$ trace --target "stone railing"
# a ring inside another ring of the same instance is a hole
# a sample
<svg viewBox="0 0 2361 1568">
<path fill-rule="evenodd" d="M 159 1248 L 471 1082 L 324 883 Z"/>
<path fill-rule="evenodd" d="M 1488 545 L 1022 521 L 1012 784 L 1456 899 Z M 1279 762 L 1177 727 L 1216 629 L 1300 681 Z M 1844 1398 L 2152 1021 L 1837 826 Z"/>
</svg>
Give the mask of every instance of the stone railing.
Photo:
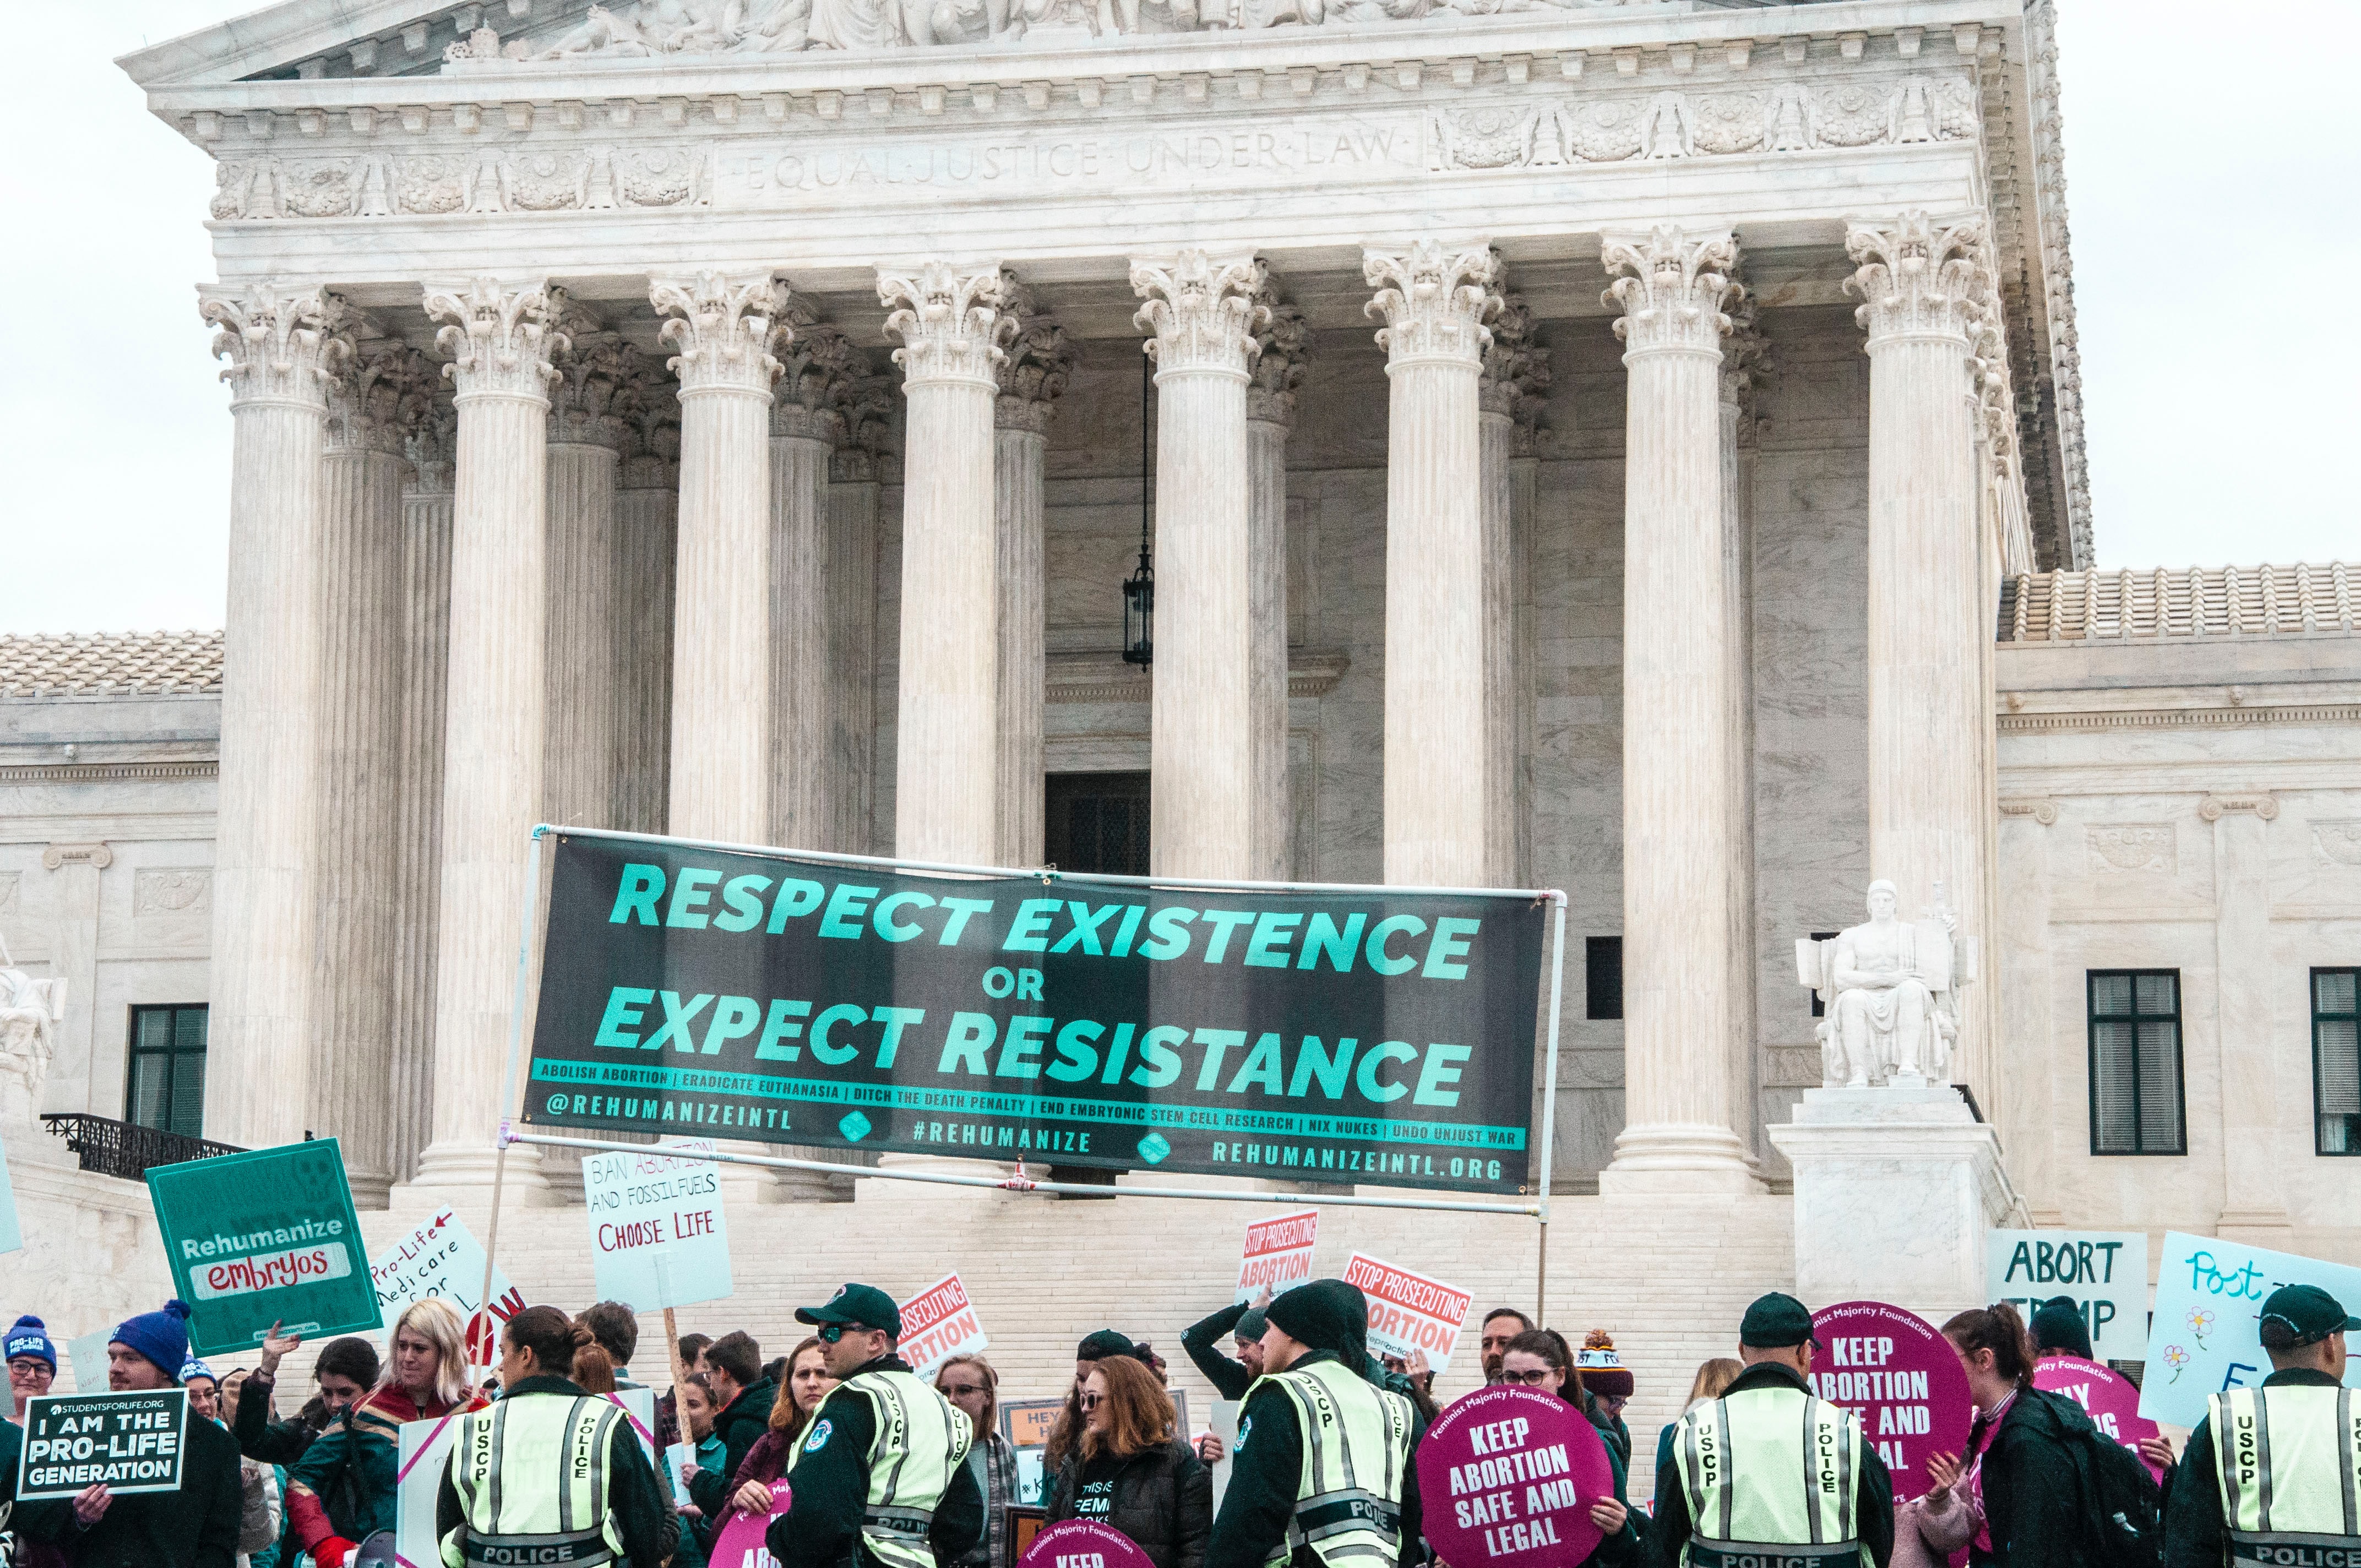
<svg viewBox="0 0 2361 1568">
<path fill-rule="evenodd" d="M 2361 567 L 2340 563 L 2319 565 L 2064 571 L 2024 575 L 2004 580 L 1996 634 L 2002 643 L 2160 641 L 2176 639 L 2353 635 L 2361 614 Z"/>
<path fill-rule="evenodd" d="M 40 1120 L 77 1155 L 82 1171 L 140 1181 L 149 1168 L 247 1151 L 236 1146 L 115 1120 L 79 1113 L 43 1115 Z"/>
</svg>

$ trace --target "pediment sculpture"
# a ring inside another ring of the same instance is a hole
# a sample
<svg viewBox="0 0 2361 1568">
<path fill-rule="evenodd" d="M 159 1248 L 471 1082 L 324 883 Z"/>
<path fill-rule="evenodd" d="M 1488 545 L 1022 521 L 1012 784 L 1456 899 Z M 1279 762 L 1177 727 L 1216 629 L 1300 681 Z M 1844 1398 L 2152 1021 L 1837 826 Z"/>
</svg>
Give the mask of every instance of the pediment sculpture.
<svg viewBox="0 0 2361 1568">
<path fill-rule="evenodd" d="M 5 946 L 0 950 L 0 1124 L 17 1126 L 36 1124 L 41 1093 L 54 1053 L 57 1026 L 62 1022 L 66 988 L 64 978 L 36 979 L 8 962 Z"/>
<path fill-rule="evenodd" d="M 1890 880 L 1872 881 L 1867 894 L 1868 920 L 1826 939 L 1800 938 L 1796 944 L 1799 982 L 1817 991 L 1826 1012 L 1815 1033 L 1822 1050 L 1824 1087 L 1948 1085 L 1960 1025 L 1960 991 L 1972 978 L 1972 941 L 1957 934 L 1957 916 L 1944 905 L 1942 883 L 1935 883 L 1929 915 L 1912 922 L 1898 918 L 1899 893 Z"/>
</svg>

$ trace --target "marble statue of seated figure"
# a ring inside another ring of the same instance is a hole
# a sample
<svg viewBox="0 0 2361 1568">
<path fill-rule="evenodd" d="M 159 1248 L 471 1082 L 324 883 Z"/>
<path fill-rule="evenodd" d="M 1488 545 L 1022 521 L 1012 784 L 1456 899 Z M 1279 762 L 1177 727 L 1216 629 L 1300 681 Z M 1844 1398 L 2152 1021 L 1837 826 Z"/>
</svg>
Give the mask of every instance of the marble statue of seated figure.
<svg viewBox="0 0 2361 1568">
<path fill-rule="evenodd" d="M 1948 1006 L 1953 959 L 1949 937 L 1957 920 L 1945 910 L 1933 921 L 1908 923 L 1896 918 L 1898 894 L 1891 881 L 1873 881 L 1866 895 L 1870 920 L 1839 934 L 1826 964 L 1827 987 L 1832 994 L 1821 1029 L 1826 1082 L 1857 1088 L 1903 1074 L 1938 1084 L 1948 1080 L 1949 1047 L 1958 1025 Z"/>
</svg>

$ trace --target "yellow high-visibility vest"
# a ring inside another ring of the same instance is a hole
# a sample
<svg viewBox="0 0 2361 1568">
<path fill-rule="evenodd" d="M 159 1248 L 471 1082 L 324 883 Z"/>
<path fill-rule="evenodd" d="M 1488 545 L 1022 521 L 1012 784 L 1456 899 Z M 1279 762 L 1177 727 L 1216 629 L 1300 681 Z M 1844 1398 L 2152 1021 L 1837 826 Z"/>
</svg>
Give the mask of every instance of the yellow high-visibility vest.
<svg viewBox="0 0 2361 1568">
<path fill-rule="evenodd" d="M 936 1509 L 967 1456 L 973 1436 L 969 1417 L 938 1391 L 908 1371 L 886 1369 L 858 1374 L 832 1389 L 814 1413 L 809 1431 L 825 1441 L 822 1426 L 838 1400 L 865 1399 L 871 1407 L 875 1434 L 869 1452 L 869 1492 L 862 1509 L 862 1542 L 887 1568 L 936 1568 L 928 1537 Z M 788 1457 L 788 1472 L 813 1445 L 809 1437 Z"/>
<path fill-rule="evenodd" d="M 601 1568 L 623 1556 L 623 1543 L 609 1513 L 609 1455 L 613 1425 L 623 1417 L 620 1407 L 601 1398 L 551 1393 L 511 1395 L 462 1418 L 450 1459 L 450 1477 L 463 1508 L 464 1525 L 443 1538 L 440 1553 L 446 1568 Z"/>
<path fill-rule="evenodd" d="M 2218 1483 L 2234 1559 L 2266 1563 L 2294 1562 L 2344 1568 L 2361 1568 L 2361 1408 L 2350 1388 L 2296 1385 L 2228 1390 L 2209 1397 Z"/>
<path fill-rule="evenodd" d="M 1682 1417 L 1674 1434 L 1674 1456 L 1688 1502 L 1693 1535 L 1683 1560 L 1696 1568 L 1731 1568 L 1749 1561 L 1792 1568 L 1849 1568 L 1872 1561 L 1858 1541 L 1857 1499 L 1864 1442 L 1855 1413 L 1794 1387 L 1771 1387 L 1747 1389 L 1699 1406 Z"/>
<path fill-rule="evenodd" d="M 1352 1564 L 1391 1565 L 1400 1555 L 1400 1497 L 1409 1479 L 1413 1409 L 1408 1398 L 1377 1387 L 1337 1361 L 1320 1361 L 1262 1377 L 1246 1392 L 1269 1383 L 1285 1394 L 1298 1421 L 1302 1456 L 1298 1498 L 1284 1538 L 1268 1561 L 1283 1563 L 1298 1546 L 1308 1547 L 1326 1568 L 1352 1568 Z"/>
</svg>

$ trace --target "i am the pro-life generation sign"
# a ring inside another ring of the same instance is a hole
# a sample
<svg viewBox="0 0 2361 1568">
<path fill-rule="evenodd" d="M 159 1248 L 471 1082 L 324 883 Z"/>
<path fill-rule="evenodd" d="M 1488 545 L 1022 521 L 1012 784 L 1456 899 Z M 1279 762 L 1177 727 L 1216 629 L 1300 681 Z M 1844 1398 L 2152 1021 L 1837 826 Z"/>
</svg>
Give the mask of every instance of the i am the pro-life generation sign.
<svg viewBox="0 0 2361 1568">
<path fill-rule="evenodd" d="M 1546 901 L 1490 895 L 1415 896 L 1377 888 L 1339 892 L 1154 890 L 1023 876 L 958 876 L 558 832 L 524 1117 L 533 1124 L 988 1158 L 1510 1193 L 1524 1184 Z"/>
<path fill-rule="evenodd" d="M 2088 1328 L 2096 1359 L 2137 1361 L 2145 1355 L 2147 1336 L 2148 1239 L 2146 1232 L 2117 1233 L 2052 1230 L 1995 1230 L 1988 1233 L 1988 1300 L 2012 1302 L 2027 1320 L 2042 1303 L 2062 1296 L 2070 1298 Z"/>
<path fill-rule="evenodd" d="M 189 1400 L 184 1388 L 34 1398 L 27 1400 L 17 1491 L 17 1502 L 73 1497 L 91 1486 L 104 1484 L 115 1494 L 177 1491 L 181 1486 Z"/>
<path fill-rule="evenodd" d="M 276 1323 L 310 1340 L 375 1330 L 383 1322 L 336 1139 L 328 1138 L 152 1168 L 146 1175 L 178 1293 L 192 1308 L 189 1324 L 191 1351 L 200 1356 L 251 1350 Z"/>
</svg>

